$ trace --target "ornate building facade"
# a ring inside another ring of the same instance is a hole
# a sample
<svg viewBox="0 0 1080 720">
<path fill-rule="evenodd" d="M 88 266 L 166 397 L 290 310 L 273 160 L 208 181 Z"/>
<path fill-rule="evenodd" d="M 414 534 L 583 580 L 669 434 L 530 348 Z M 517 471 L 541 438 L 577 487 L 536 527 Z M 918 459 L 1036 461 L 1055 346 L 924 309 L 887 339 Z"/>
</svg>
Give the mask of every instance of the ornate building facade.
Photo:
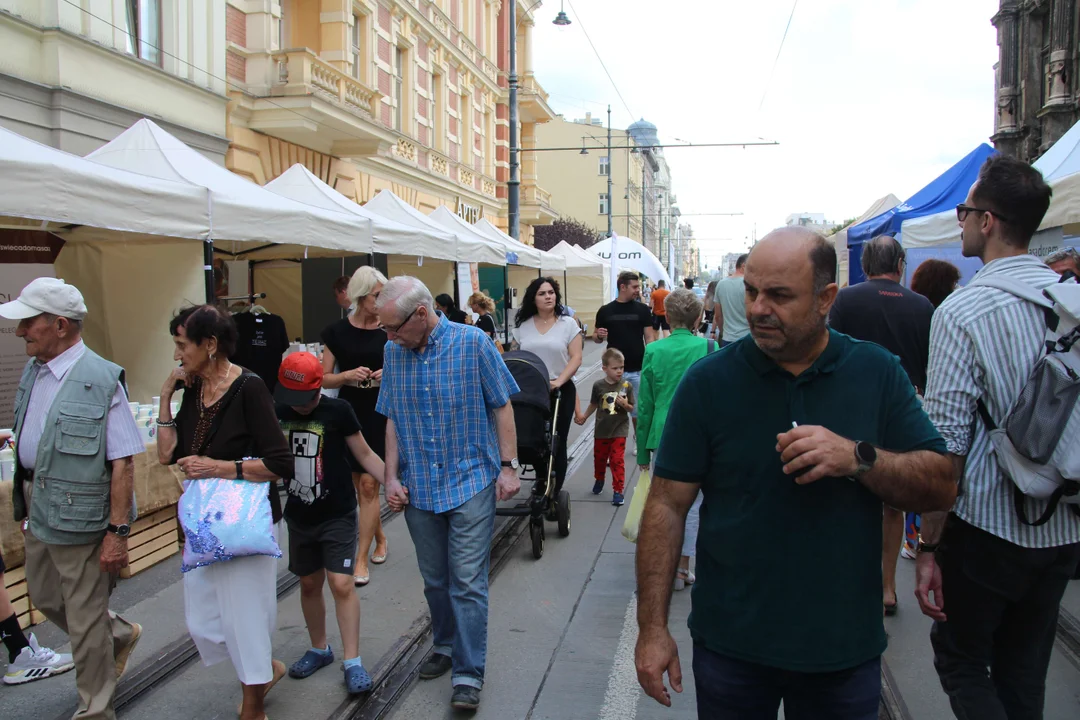
<svg viewBox="0 0 1080 720">
<path fill-rule="evenodd" d="M 1080 83 L 1076 75 L 1080 62 L 1080 16 L 1077 0 L 1001 0 L 999 12 L 991 19 L 998 32 L 999 61 L 996 67 L 996 104 L 994 146 L 1003 153 L 1030 162 L 1038 158 L 1080 118 Z"/>
<path fill-rule="evenodd" d="M 298 161 L 345 195 L 362 204 L 382 189 L 389 189 L 426 213 L 444 204 L 471 221 L 485 216 L 502 227 L 506 226 L 506 185 L 509 175 L 508 41 L 511 18 L 517 22 L 521 147 L 535 144 L 535 125 L 554 118 L 545 93 L 531 72 L 532 7 L 516 0 L 229 0 L 227 10 L 229 96 L 228 135 L 231 145 L 225 164 L 233 171 L 264 184 Z M 538 186 L 534 154 L 523 152 L 521 174 L 521 240 L 531 242 L 531 225 L 551 223 L 556 216 L 547 193 Z"/>
</svg>

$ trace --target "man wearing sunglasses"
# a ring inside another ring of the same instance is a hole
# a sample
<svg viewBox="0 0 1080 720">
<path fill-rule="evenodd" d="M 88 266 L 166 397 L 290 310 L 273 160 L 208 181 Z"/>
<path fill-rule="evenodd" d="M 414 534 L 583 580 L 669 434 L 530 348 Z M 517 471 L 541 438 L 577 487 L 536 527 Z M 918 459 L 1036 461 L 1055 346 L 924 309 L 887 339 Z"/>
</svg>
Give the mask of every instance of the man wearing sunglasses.
<svg viewBox="0 0 1080 720">
<path fill-rule="evenodd" d="M 1025 525 L 1014 506 L 1013 485 L 1000 470 L 987 427 L 976 410 L 981 399 L 994 422 L 1002 424 L 1041 355 L 1047 324 L 1041 308 L 994 286 L 970 285 L 948 297 L 933 315 L 925 408 L 947 445 L 961 491 L 951 512 L 923 514 L 917 562 L 917 597 L 923 612 L 935 621 L 930 634 L 937 672 L 957 718 L 1042 718 L 1047 670 L 1055 638 L 1059 604 L 1080 557 L 1080 518 L 1062 506 L 1041 526 Z M 996 154 L 985 162 L 965 202 L 957 206 L 964 257 L 978 257 L 985 263 L 974 280 L 999 278 L 1041 289 L 1058 282 L 1057 274 L 1029 252 L 1030 242 L 1049 206 L 1052 191 L 1035 168 L 1017 160 Z M 1028 517 L 1040 517 L 1048 503 L 1029 499 L 1025 502 Z"/>
<path fill-rule="evenodd" d="M 393 346 L 387 345 L 377 412 L 387 417 L 385 490 L 388 506 L 395 511 L 403 511 L 414 544 L 432 620 L 433 649 L 418 670 L 423 681 L 451 672 L 451 707 L 460 710 L 477 710 L 484 679 L 487 646 L 489 549 L 494 527 L 496 501 L 512 498 L 519 490 L 516 431 L 510 396 L 519 389 L 492 341 L 480 328 L 455 323 L 435 313 L 432 295 L 420 280 L 408 276 L 394 278 L 385 284 L 376 303 L 380 322 Z"/>
</svg>

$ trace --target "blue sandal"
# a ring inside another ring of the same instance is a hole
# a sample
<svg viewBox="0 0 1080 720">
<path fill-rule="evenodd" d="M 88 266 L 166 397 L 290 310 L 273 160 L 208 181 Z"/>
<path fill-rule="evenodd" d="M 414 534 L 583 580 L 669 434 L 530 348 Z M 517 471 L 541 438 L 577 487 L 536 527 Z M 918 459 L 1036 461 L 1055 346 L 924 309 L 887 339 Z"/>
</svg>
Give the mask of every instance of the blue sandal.
<svg viewBox="0 0 1080 720">
<path fill-rule="evenodd" d="M 330 664 L 335 660 L 332 651 L 324 653 L 318 652 L 314 650 L 308 650 L 304 655 L 289 668 L 289 676 L 295 679 L 303 679 L 310 676 L 320 669 Z"/>
<path fill-rule="evenodd" d="M 356 694 L 368 692 L 373 688 L 373 680 L 361 664 L 347 665 L 344 668 L 345 682 L 348 694 Z"/>
</svg>

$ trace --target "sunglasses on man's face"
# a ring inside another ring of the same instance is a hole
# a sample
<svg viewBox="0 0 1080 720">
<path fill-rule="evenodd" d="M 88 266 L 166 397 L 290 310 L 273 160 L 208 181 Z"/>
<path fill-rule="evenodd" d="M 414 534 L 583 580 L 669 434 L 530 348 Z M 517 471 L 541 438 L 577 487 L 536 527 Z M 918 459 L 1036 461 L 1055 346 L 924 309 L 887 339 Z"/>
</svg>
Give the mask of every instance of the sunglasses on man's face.
<svg viewBox="0 0 1080 720">
<path fill-rule="evenodd" d="M 977 208 L 961 203 L 956 206 L 957 218 L 959 222 L 964 222 L 969 213 L 973 212 L 989 214 L 1001 221 L 1006 222 L 1011 222 L 1010 219 L 993 210 Z"/>
</svg>

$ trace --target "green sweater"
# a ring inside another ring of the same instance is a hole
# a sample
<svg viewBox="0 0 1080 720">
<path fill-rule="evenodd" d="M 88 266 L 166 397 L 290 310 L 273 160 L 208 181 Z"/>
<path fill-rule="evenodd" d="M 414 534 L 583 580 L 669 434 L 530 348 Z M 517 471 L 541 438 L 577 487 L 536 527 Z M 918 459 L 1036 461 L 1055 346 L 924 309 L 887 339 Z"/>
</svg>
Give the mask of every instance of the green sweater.
<svg viewBox="0 0 1080 720">
<path fill-rule="evenodd" d="M 646 345 L 641 375 L 637 411 L 637 432 L 636 436 L 637 460 L 639 465 L 649 465 L 652 451 L 659 447 L 672 398 L 687 369 L 706 355 L 710 344 L 715 348 L 715 343 L 705 338 L 694 336 L 688 329 L 679 328 L 672 331 L 670 337 Z"/>
</svg>

